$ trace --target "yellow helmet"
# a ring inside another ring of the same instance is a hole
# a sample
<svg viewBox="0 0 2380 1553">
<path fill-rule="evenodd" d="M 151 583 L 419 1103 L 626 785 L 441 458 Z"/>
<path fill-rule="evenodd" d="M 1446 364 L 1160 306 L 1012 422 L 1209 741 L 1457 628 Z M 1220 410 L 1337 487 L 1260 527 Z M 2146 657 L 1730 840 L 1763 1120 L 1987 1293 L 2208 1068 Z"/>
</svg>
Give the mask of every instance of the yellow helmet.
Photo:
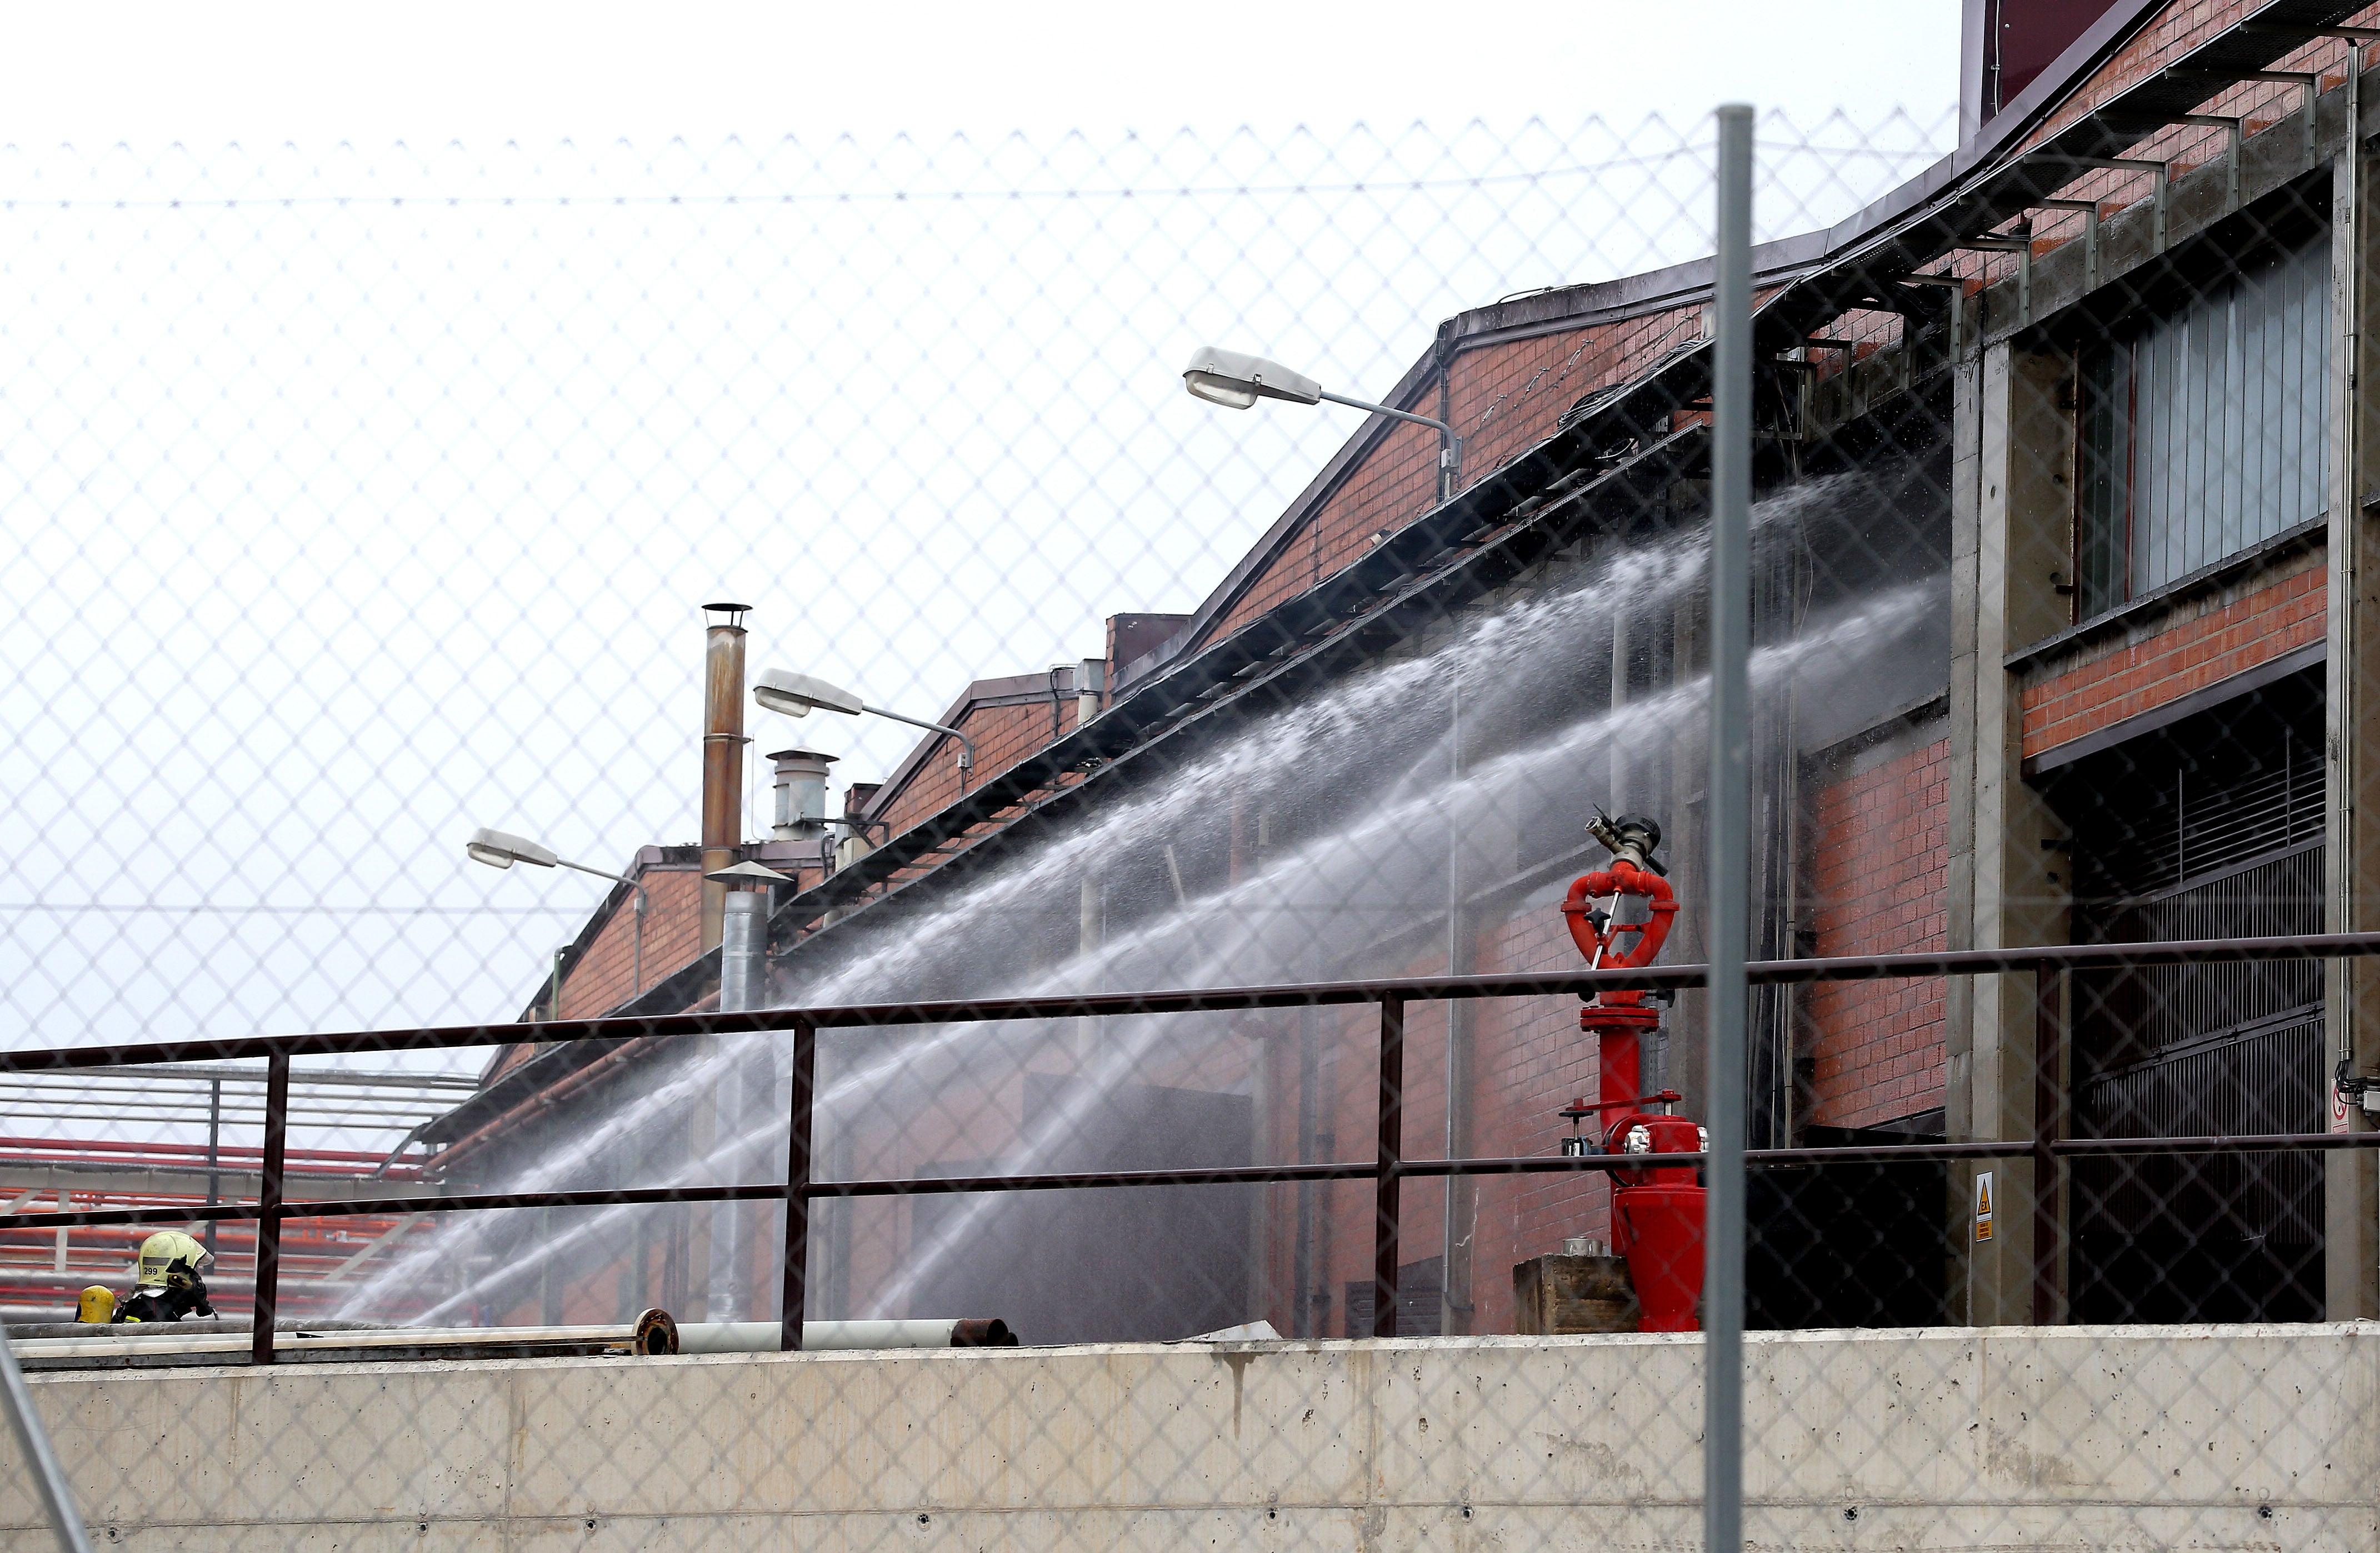
<svg viewBox="0 0 2380 1553">
<path fill-rule="evenodd" d="M 85 1324 L 111 1324 L 115 1318 L 115 1296 L 112 1291 L 101 1284 L 85 1287 L 79 1296 L 77 1321 Z"/>
<path fill-rule="evenodd" d="M 199 1241 L 182 1231 L 161 1231 L 146 1238 L 140 1247 L 137 1282 L 138 1287 L 162 1289 L 173 1282 L 168 1271 L 176 1262 L 187 1263 L 189 1269 L 196 1272 L 212 1256 Z"/>
</svg>

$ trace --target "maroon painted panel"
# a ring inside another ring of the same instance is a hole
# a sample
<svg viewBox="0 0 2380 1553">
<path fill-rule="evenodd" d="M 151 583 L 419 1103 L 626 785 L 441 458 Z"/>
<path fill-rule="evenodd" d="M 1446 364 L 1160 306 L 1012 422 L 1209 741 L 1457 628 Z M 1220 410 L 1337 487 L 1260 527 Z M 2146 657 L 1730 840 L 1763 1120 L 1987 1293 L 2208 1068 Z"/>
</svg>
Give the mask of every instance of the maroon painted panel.
<svg viewBox="0 0 2380 1553">
<path fill-rule="evenodd" d="M 1993 34 L 1986 53 L 1983 115 L 1986 120 L 2026 88 L 2114 4 L 2117 0 L 1985 0 Z"/>
</svg>

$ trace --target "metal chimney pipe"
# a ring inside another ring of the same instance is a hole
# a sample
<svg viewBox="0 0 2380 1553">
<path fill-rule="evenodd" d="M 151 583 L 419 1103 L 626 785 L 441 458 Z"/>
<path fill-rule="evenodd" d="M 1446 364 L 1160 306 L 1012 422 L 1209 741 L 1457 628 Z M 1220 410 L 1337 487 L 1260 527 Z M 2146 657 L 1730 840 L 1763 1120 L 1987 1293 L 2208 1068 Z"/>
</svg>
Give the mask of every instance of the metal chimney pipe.
<svg viewBox="0 0 2380 1553">
<path fill-rule="evenodd" d="M 722 930 L 719 1007 L 722 1013 L 749 1012 L 766 1006 L 766 942 L 769 898 L 767 892 L 735 889 L 722 902 Z M 752 1232 L 752 1204 L 719 1203 L 711 1210 L 710 1280 L 706 1309 L 713 1316 L 734 1321 L 747 1313 L 748 1275 L 745 1266 Z M 752 1113 L 767 1087 L 768 1053 L 761 1051 L 737 1054 L 720 1072 L 715 1103 L 719 1135 L 735 1141 L 722 1152 L 731 1179 L 742 1180 L 749 1139 L 758 1120 Z"/>
<path fill-rule="evenodd" d="M 707 876 L 733 866 L 742 837 L 744 720 L 747 634 L 740 621 L 750 606 L 730 602 L 713 602 L 701 607 L 707 617 L 705 704 L 701 813 L 701 871 Z M 703 884 L 699 949 L 705 952 L 721 945 L 727 887 L 706 880 Z"/>
<path fill-rule="evenodd" d="M 765 947 L 769 900 L 767 892 L 746 890 L 727 894 L 723 903 L 720 1003 L 721 1013 L 750 1012 L 765 1006 Z"/>
</svg>

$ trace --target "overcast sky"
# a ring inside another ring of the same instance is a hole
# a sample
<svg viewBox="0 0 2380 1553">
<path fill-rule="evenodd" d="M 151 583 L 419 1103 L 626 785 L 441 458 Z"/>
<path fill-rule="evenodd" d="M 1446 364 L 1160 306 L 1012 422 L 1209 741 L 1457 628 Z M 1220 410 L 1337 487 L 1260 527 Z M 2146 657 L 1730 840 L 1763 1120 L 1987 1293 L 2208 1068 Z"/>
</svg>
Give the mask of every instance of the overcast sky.
<svg viewBox="0 0 2380 1553">
<path fill-rule="evenodd" d="M 0 72 L 0 138 L 43 142 L 280 140 L 687 136 L 1084 129 L 1224 128 L 1526 118 L 1695 118 L 1719 101 L 1744 100 L 1807 120 L 1840 106 L 1863 122 L 1897 104 L 1928 115 L 1957 100 L 1958 0 L 1734 0 L 1710 5 L 1633 0 L 1473 0 L 1469 5 L 1228 0 L 1136 6 L 1108 3 L 831 5 L 690 0 L 629 6 L 612 0 L 422 0 L 407 5 L 119 2 L 103 6 L 12 5 Z"/>
<path fill-rule="evenodd" d="M 1277 354 L 1350 391 L 1384 391 L 1448 315 L 1516 290 L 1628 273 L 1707 251 L 1707 109 L 1741 98 L 1790 116 L 1764 127 L 1763 235 L 1841 216 L 1936 155 L 1955 95 L 1955 4 L 771 7 L 737 5 L 172 6 L 17 6 L 0 67 L 0 1039 L 15 1045 L 509 1017 L 604 888 L 597 880 L 468 866 L 459 842 L 480 823 L 532 834 L 579 861 L 623 867 L 639 844 L 694 840 L 701 601 L 754 603 L 752 661 L 839 678 L 876 703 L 931 715 L 967 683 L 1097 654 L 1106 613 L 1193 608 L 1360 421 L 1353 412 L 1222 412 L 1181 394 L 1178 364 L 1201 342 Z M 837 783 L 882 776 L 911 742 L 897 723 L 754 716 L 755 753 L 798 741 L 842 756 Z M 1576 394 L 1557 372 L 1525 391 Z"/>
</svg>

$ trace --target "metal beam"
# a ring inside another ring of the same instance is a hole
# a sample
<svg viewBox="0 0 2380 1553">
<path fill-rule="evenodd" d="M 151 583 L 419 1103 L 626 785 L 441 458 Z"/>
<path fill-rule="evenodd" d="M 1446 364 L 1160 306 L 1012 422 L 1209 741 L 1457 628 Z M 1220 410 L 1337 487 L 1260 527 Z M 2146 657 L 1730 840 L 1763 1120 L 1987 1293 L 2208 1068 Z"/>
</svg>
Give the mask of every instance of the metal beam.
<svg viewBox="0 0 2380 1553">
<path fill-rule="evenodd" d="M 2238 116 L 2194 114 L 2177 115 L 2172 122 L 2180 125 L 2223 128 L 2228 130 L 2226 212 L 2235 212 L 2241 207 L 2241 150 L 2243 139 L 2243 120 Z M 2308 124 L 2313 122 L 2309 112 Z"/>
<path fill-rule="evenodd" d="M 477 1077 L 453 1074 L 407 1074 L 400 1071 L 358 1072 L 332 1069 L 292 1072 L 292 1089 L 316 1085 L 370 1086 L 473 1091 L 480 1087 Z M 263 1068 L 221 1064 L 189 1063 L 106 1067 L 106 1073 L 152 1078 L 249 1083 L 262 1091 L 269 1076 Z"/>
<path fill-rule="evenodd" d="M 121 1170 L 96 1163 L 30 1165 L 0 1161 L 0 1192 L 18 1193 L 17 1204 L 32 1195 L 61 1190 L 115 1196 L 148 1198 L 203 1197 L 208 1171 L 202 1163 L 187 1171 L 166 1169 Z M 359 1177 L 311 1177 L 291 1171 L 287 1178 L 310 1198 L 338 1200 L 389 1197 L 412 1189 L 407 1183 Z M 260 1171 L 227 1168 L 219 1171 L 225 1197 L 254 1199 L 261 1192 Z M 0 1229 L 6 1229 L 14 1214 L 12 1210 L 0 1210 Z"/>
<path fill-rule="evenodd" d="M 2085 215 L 2084 252 L 2085 291 L 2096 290 L 2100 276 L 2099 247 L 2100 206 L 2096 200 L 2044 199 L 2035 202 L 2035 208 L 2053 211 L 2079 212 Z"/>
</svg>

